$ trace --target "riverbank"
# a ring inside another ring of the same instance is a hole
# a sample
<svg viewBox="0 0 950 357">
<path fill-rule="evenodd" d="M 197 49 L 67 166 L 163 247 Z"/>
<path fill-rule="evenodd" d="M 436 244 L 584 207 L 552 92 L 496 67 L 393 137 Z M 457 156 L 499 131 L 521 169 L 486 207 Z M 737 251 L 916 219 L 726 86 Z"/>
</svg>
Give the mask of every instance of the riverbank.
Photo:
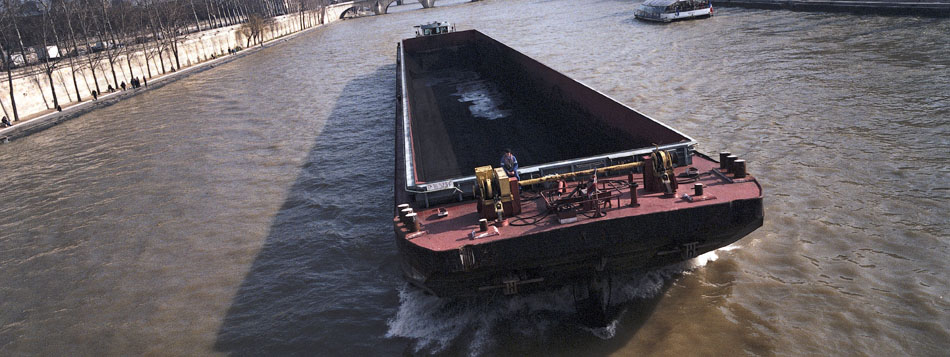
<svg viewBox="0 0 950 357">
<path fill-rule="evenodd" d="M 217 64 L 223 64 L 261 50 L 261 46 L 257 46 L 250 49 L 244 50 L 228 56 L 216 58 L 212 60 L 154 77 L 144 86 L 134 89 L 120 90 L 102 95 L 96 100 L 89 100 L 77 103 L 71 103 L 61 111 L 49 110 L 23 118 L 13 126 L 0 129 L 0 144 L 41 131 L 94 110 L 112 105 L 122 100 L 139 94 L 146 91 L 160 88 L 167 84 L 174 82 L 189 75 L 202 72 L 213 67 Z M 265 48 L 277 41 L 287 38 L 279 38 L 264 44 Z M 296 33 L 292 36 L 307 32 L 305 31 Z"/>
<path fill-rule="evenodd" d="M 911 1 L 907 0 L 885 1 L 842 1 L 834 0 L 830 1 L 768 0 L 713 0 L 713 6 L 754 8 L 761 9 L 781 9 L 797 11 L 846 12 L 864 14 L 899 15 L 910 15 L 930 17 L 950 17 L 950 0 L 926 1 Z"/>
<path fill-rule="evenodd" d="M 97 109 L 112 105 L 122 100 L 139 94 L 146 91 L 156 89 L 192 74 L 199 73 L 214 67 L 254 53 L 268 47 L 295 37 L 314 29 L 319 28 L 333 22 L 332 18 L 325 24 L 321 24 L 277 37 L 234 53 L 211 59 L 159 75 L 147 80 L 146 84 L 138 88 L 124 90 L 118 89 L 114 92 L 101 95 L 96 99 L 90 99 L 79 102 L 73 102 L 62 105 L 62 111 L 50 109 L 22 117 L 13 126 L 0 129 L 0 143 L 5 143 L 43 130 Z"/>
<path fill-rule="evenodd" d="M 154 77 L 143 86 L 135 89 L 120 90 L 102 95 L 96 100 L 89 100 L 77 103 L 72 103 L 61 111 L 51 110 L 35 114 L 31 117 L 23 118 L 13 126 L 0 129 L 0 143 L 6 143 L 12 140 L 38 132 L 97 109 L 112 105 L 122 100 L 139 94 L 143 92 L 160 88 L 192 74 L 199 73 L 214 67 L 219 64 L 226 63 L 251 54 L 273 45 L 279 41 L 283 41 L 319 27 L 317 26 L 284 37 L 280 37 L 230 55 L 214 59 L 159 76 Z"/>
</svg>

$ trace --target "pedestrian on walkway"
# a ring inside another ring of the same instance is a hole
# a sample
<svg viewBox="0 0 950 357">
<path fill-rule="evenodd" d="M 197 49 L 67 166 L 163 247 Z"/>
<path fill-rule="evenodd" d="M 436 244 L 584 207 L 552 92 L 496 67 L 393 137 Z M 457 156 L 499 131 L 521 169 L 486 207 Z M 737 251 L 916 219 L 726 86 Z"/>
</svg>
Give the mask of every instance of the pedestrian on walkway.
<svg viewBox="0 0 950 357">
<path fill-rule="evenodd" d="M 147 79 L 146 81 L 145 77 L 143 77 L 143 83 L 147 89 L 148 86 L 147 85 Z"/>
<path fill-rule="evenodd" d="M 120 86 L 121 87 L 123 91 L 125 91 L 127 87 L 125 82 L 123 81 Z"/>
<path fill-rule="evenodd" d="M 92 96 L 94 97 L 94 101 L 97 101 L 98 97 L 98 92 L 95 90 L 92 91 Z"/>
<path fill-rule="evenodd" d="M 0 120 L 0 127 L 12 127 L 13 125 L 5 115 L 4 117 L 3 115 L 2 120 Z"/>
</svg>

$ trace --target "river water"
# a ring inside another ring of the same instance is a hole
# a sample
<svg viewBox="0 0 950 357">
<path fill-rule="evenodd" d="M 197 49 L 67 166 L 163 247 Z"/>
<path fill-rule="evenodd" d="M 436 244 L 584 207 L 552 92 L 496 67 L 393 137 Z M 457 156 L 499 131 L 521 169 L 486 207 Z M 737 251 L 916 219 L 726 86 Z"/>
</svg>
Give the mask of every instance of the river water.
<svg viewBox="0 0 950 357">
<path fill-rule="evenodd" d="M 634 1 L 490 0 L 475 3 L 440 1 L 435 9 L 421 10 L 417 4 L 395 7 L 392 14 L 337 23 L 0 147 L 0 355 L 272 354 L 363 355 L 425 354 L 685 355 L 945 355 L 950 345 L 950 222 L 950 20 L 721 8 L 712 19 L 661 25 L 634 20 Z M 477 29 L 696 138 L 707 154 L 727 149 L 745 158 L 765 189 L 766 225 L 729 247 L 676 266 L 621 278 L 613 292 L 618 311 L 612 325 L 592 330 L 575 321 L 569 296 L 556 292 L 491 302 L 444 301 L 420 294 L 401 281 L 391 226 L 396 41 L 412 35 L 413 25 L 438 19 Z"/>
</svg>

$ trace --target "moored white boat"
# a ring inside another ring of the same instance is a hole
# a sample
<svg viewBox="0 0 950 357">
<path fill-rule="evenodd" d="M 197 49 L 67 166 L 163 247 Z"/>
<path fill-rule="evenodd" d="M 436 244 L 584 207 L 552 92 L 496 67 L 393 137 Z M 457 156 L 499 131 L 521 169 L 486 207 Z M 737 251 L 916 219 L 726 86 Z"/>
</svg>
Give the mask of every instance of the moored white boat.
<svg viewBox="0 0 950 357">
<path fill-rule="evenodd" d="M 426 24 L 418 25 L 414 27 L 416 31 L 416 37 L 429 36 L 455 32 L 455 25 L 448 22 L 442 21 L 436 21 Z"/>
<path fill-rule="evenodd" d="M 710 0 L 647 0 L 640 5 L 635 14 L 636 18 L 645 20 L 665 22 L 669 22 L 686 19 L 712 17 L 713 13 L 713 8 Z"/>
</svg>

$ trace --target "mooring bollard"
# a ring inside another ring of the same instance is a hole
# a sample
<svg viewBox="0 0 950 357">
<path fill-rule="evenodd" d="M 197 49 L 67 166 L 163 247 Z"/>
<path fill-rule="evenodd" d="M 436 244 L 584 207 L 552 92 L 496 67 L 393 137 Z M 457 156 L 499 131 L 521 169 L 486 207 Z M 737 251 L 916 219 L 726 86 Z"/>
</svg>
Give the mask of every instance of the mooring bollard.
<svg viewBox="0 0 950 357">
<path fill-rule="evenodd" d="M 745 160 L 741 159 L 740 159 L 733 161 L 733 166 L 734 170 L 732 170 L 733 173 L 735 178 L 742 178 L 746 177 L 747 174 L 746 169 L 746 164 Z"/>
<path fill-rule="evenodd" d="M 418 222 L 416 213 L 412 212 L 413 213 L 408 213 L 406 216 L 407 222 L 408 220 L 407 226 L 409 231 L 412 232 L 418 232 L 420 228 L 419 222 Z"/>
<path fill-rule="evenodd" d="M 630 194 L 631 200 L 630 205 L 631 207 L 635 207 L 639 206 L 638 199 L 638 183 L 634 182 L 633 181 L 630 185 Z"/>
<path fill-rule="evenodd" d="M 727 151 L 719 152 L 719 156 L 720 170 L 725 170 L 728 168 L 727 163 L 727 157 L 731 155 L 731 153 Z"/>
<path fill-rule="evenodd" d="M 412 208 L 406 208 L 399 212 L 401 212 L 401 219 L 404 224 L 408 225 L 409 221 L 407 217 L 409 214 L 414 213 Z"/>
<path fill-rule="evenodd" d="M 734 171 L 733 162 L 739 158 L 735 155 L 728 155 L 726 159 L 726 169 L 730 172 Z"/>
</svg>

